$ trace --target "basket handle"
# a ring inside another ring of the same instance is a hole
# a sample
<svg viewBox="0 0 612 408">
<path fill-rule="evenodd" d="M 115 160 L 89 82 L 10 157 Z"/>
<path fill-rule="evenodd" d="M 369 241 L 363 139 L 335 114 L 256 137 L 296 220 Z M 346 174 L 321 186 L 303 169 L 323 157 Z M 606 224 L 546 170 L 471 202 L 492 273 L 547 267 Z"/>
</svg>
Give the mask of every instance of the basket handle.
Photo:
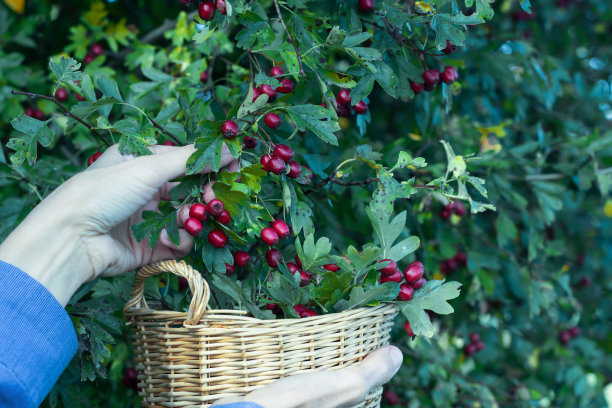
<svg viewBox="0 0 612 408">
<path fill-rule="evenodd" d="M 137 272 L 129 300 L 124 307 L 124 312 L 128 312 L 131 308 L 148 308 L 144 295 L 144 286 L 147 278 L 153 276 L 166 272 L 172 273 L 187 279 L 191 291 L 193 295 L 188 311 L 187 318 L 184 323 L 185 326 L 192 326 L 198 323 L 207 308 L 209 309 L 208 303 L 210 296 L 209 284 L 201 277 L 200 273 L 187 264 L 183 261 L 168 260 L 159 262 L 144 266 Z"/>
</svg>

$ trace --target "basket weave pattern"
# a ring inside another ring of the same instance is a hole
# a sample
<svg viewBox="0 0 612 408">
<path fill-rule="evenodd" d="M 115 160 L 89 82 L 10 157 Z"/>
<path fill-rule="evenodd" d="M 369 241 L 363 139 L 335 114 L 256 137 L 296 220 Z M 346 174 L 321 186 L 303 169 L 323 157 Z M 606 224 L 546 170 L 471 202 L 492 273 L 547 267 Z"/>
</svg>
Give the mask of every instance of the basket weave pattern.
<svg viewBox="0 0 612 408">
<path fill-rule="evenodd" d="M 359 363 L 368 353 L 388 343 L 390 330 L 398 308 L 389 304 L 300 319 L 262 320 L 247 317 L 240 311 L 207 309 L 209 294 L 208 286 L 198 273 L 183 262 L 165 261 L 142 268 L 137 275 L 131 297 L 125 308 L 126 319 L 133 326 L 134 336 L 132 340 L 136 358 L 140 392 L 144 407 L 208 407 L 219 399 L 231 396 L 242 396 L 273 381 L 284 377 L 318 370 L 337 369 Z M 148 308 L 143 295 L 146 277 L 168 271 L 187 278 L 193 297 L 188 312 L 159 311 Z M 379 408 L 383 388 L 378 388 L 353 408 Z"/>
</svg>

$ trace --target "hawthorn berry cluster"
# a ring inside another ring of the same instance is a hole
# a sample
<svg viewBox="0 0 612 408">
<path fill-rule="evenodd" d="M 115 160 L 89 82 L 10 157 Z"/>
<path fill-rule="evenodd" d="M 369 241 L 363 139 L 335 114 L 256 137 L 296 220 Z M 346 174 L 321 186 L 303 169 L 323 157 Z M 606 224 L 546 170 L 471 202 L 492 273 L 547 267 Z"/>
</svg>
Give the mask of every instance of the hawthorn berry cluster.
<svg viewBox="0 0 612 408">
<path fill-rule="evenodd" d="M 401 301 L 407 301 L 413 299 L 414 291 L 420 289 L 427 280 L 423 277 L 424 267 L 422 263 L 418 261 L 411 263 L 402 274 L 395 261 L 388 259 L 384 259 L 378 262 L 380 263 L 386 262 L 386 265 L 379 269 L 381 273 L 380 283 L 388 282 L 390 281 L 399 283 L 405 279 L 405 282 L 400 284 L 400 290 L 397 299 Z"/>
<path fill-rule="evenodd" d="M 204 0 L 199 3 L 198 8 L 198 14 L 201 19 L 207 21 L 213 20 L 215 16 L 216 11 L 223 15 L 227 14 L 226 4 L 225 0 L 218 0 L 214 1 L 210 0 Z M 191 1 L 188 3 L 191 4 Z"/>
<path fill-rule="evenodd" d="M 337 94 L 335 102 L 337 114 L 342 117 L 349 117 L 351 114 L 351 107 L 355 114 L 364 114 L 367 112 L 368 108 L 367 104 L 362 100 L 351 106 L 352 99 L 350 93 L 349 89 L 341 89 Z M 327 108 L 327 104 L 323 103 L 321 106 Z"/>
<path fill-rule="evenodd" d="M 458 74 L 456 70 L 453 66 L 444 66 L 442 73 L 437 69 L 430 69 L 423 72 L 422 77 L 425 83 L 410 81 L 410 86 L 415 95 L 421 94 L 423 90 L 428 91 L 433 91 L 441 81 L 447 84 L 450 84 L 454 82 L 458 79 Z"/>
<path fill-rule="evenodd" d="M 459 201 L 455 201 L 454 203 L 450 203 L 445 206 L 441 209 L 439 214 L 441 219 L 448 219 L 454 214 L 459 216 L 463 216 L 466 212 L 466 208 L 463 203 Z"/>
<path fill-rule="evenodd" d="M 95 43 L 91 45 L 90 50 L 86 55 L 83 61 L 84 64 L 88 64 L 92 62 L 95 59 L 100 56 L 104 53 L 104 49 L 100 44 L 96 43 Z"/>
<path fill-rule="evenodd" d="M 284 144 L 277 144 L 274 148 L 271 155 L 267 154 L 262 155 L 260 159 L 260 163 L 265 171 L 269 173 L 271 172 L 278 175 L 284 174 L 286 173 L 289 178 L 298 178 L 302 172 L 302 166 L 297 161 L 293 160 L 294 154 L 293 150 L 288 146 Z"/>
<path fill-rule="evenodd" d="M 453 257 L 442 261 L 439 263 L 440 273 L 447 274 L 455 270 L 460 267 L 467 267 L 467 255 L 463 252 L 457 252 Z"/>
<path fill-rule="evenodd" d="M 478 352 L 483 350 L 485 346 L 484 342 L 482 342 L 478 333 L 471 333 L 469 337 L 469 343 L 465 345 L 463 349 L 463 353 L 465 357 L 469 357 L 474 354 Z"/>
<path fill-rule="evenodd" d="M 27 107 L 25 110 L 25 115 L 29 116 L 38 120 L 43 120 L 44 118 L 44 114 L 40 109 L 31 107 Z"/>
<path fill-rule="evenodd" d="M 562 345 L 566 345 L 574 338 L 580 335 L 580 331 L 579 327 L 575 326 L 568 329 L 564 330 L 559 333 L 559 341 Z"/>
</svg>

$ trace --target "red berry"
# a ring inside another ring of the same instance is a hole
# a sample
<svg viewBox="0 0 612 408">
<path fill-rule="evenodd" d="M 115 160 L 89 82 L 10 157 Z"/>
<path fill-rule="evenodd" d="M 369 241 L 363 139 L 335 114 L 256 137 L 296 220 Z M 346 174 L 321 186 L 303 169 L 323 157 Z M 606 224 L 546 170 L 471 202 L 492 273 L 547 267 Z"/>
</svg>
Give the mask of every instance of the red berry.
<svg viewBox="0 0 612 408">
<path fill-rule="evenodd" d="M 181 276 L 179 276 L 178 279 L 178 286 L 180 291 L 186 290 L 189 286 L 188 280 L 185 278 Z"/>
<path fill-rule="evenodd" d="M 209 76 L 209 75 L 208 71 L 204 71 L 200 73 L 200 82 L 204 83 L 208 82 Z"/>
<path fill-rule="evenodd" d="M 263 228 L 260 234 L 260 236 L 263 242 L 269 245 L 275 245 L 278 243 L 279 239 L 277 232 L 272 228 Z"/>
<path fill-rule="evenodd" d="M 277 157 L 272 157 L 269 163 L 270 169 L 271 172 L 278 175 L 285 173 L 286 169 L 286 164 L 281 158 Z"/>
<path fill-rule="evenodd" d="M 374 11 L 375 7 L 374 4 L 374 0 L 359 0 L 359 9 L 363 12 L 369 13 Z"/>
<path fill-rule="evenodd" d="M 568 330 L 564 330 L 559 333 L 559 340 L 562 345 L 568 344 L 572 337 L 569 331 Z"/>
<path fill-rule="evenodd" d="M 380 269 L 382 275 L 389 276 L 395 274 L 398 269 L 397 265 L 394 260 L 388 259 L 384 259 L 380 261 L 379 262 L 379 263 L 388 262 L 388 264 Z"/>
<path fill-rule="evenodd" d="M 253 97 L 252 102 L 256 102 L 255 101 L 262 93 L 260 88 L 256 87 L 257 88 L 253 88 Z"/>
<path fill-rule="evenodd" d="M 442 219 L 447 219 L 451 217 L 452 213 L 452 209 L 451 204 L 448 204 L 448 205 L 444 207 L 440 210 L 440 214 L 439 214 Z"/>
<path fill-rule="evenodd" d="M 289 162 L 290 169 L 288 175 L 288 177 L 293 178 L 297 178 L 300 176 L 302 168 L 300 164 L 293 160 Z"/>
<path fill-rule="evenodd" d="M 227 139 L 234 139 L 237 135 L 239 130 L 238 126 L 234 121 L 230 120 L 223 122 L 222 128 L 222 132 L 223 136 Z"/>
<path fill-rule="evenodd" d="M 432 84 L 437 85 L 437 84 L 440 80 L 440 71 L 436 69 L 426 70 L 422 75 L 423 80 L 424 79 L 426 85 L 428 84 Z"/>
<path fill-rule="evenodd" d="M 226 209 L 223 209 L 220 215 L 216 216 L 215 215 L 215 220 L 224 225 L 226 225 L 230 223 L 231 221 L 231 217 L 229 213 Z"/>
<path fill-rule="evenodd" d="M 588 277 L 582 277 L 579 282 L 578 285 L 582 287 L 587 287 L 591 285 L 591 279 Z"/>
<path fill-rule="evenodd" d="M 30 107 L 27 107 L 25 111 L 25 115 L 32 117 L 34 117 L 34 109 Z"/>
<path fill-rule="evenodd" d="M 290 93 L 293 89 L 293 83 L 291 80 L 287 79 L 283 79 L 280 84 L 281 85 L 276 88 L 277 91 L 281 93 L 286 94 Z"/>
<path fill-rule="evenodd" d="M 304 305 L 297 305 L 293 307 L 295 311 L 301 318 L 316 316 L 319 315 L 314 311 L 305 307 Z"/>
<path fill-rule="evenodd" d="M 300 286 L 302 287 L 307 286 L 310 282 L 310 277 L 306 272 L 299 270 L 301 271 L 298 271 L 300 275 Z"/>
<path fill-rule="evenodd" d="M 265 84 L 261 86 L 261 92 L 268 95 L 269 98 L 268 101 L 271 102 L 275 100 L 277 96 L 277 91 L 269 85 Z"/>
<path fill-rule="evenodd" d="M 320 104 L 320 106 L 326 109 L 328 108 L 328 106 L 326 102 L 324 102 Z"/>
<path fill-rule="evenodd" d="M 350 109 L 348 105 L 340 104 L 337 100 L 336 103 L 336 110 L 338 115 L 342 117 L 350 117 L 351 113 Z"/>
<path fill-rule="evenodd" d="M 448 40 L 447 39 L 446 46 L 442 51 L 444 54 L 449 55 L 453 53 L 455 51 L 456 47 Z"/>
<path fill-rule="evenodd" d="M 469 335 L 470 342 L 475 343 L 479 342 L 480 341 L 480 337 L 478 333 L 477 333 L 474 332 Z"/>
<path fill-rule="evenodd" d="M 407 321 L 404 326 L 405 331 L 407 335 L 411 337 L 415 337 L 415 335 L 412 329 L 411 328 L 410 323 Z"/>
<path fill-rule="evenodd" d="M 472 343 L 466 345 L 463 350 L 463 353 L 465 357 L 469 357 L 475 353 L 477 352 L 477 345 Z"/>
<path fill-rule="evenodd" d="M 455 68 L 451 66 L 446 66 L 448 67 L 445 67 L 440 77 L 443 82 L 447 84 L 450 84 L 457 80 L 458 76 L 457 72 Z"/>
<path fill-rule="evenodd" d="M 224 206 L 222 201 L 218 199 L 213 199 L 208 203 L 207 208 L 207 213 L 215 217 L 221 215 L 224 209 Z"/>
<path fill-rule="evenodd" d="M 383 393 L 382 397 L 385 402 L 390 405 L 396 405 L 400 403 L 399 398 L 397 394 L 392 391 L 388 390 Z"/>
<path fill-rule="evenodd" d="M 343 89 L 338 92 L 336 99 L 339 104 L 344 105 L 348 105 L 351 103 L 351 99 L 350 92 L 348 89 Z"/>
<path fill-rule="evenodd" d="M 190 207 L 189 214 L 190 217 L 197 219 L 203 222 L 207 220 L 206 206 L 202 204 L 195 204 Z"/>
<path fill-rule="evenodd" d="M 89 157 L 87 161 L 87 165 L 88 167 L 92 165 L 102 154 L 101 152 L 97 152 L 95 153 Z"/>
<path fill-rule="evenodd" d="M 236 266 L 225 263 L 226 269 L 226 275 L 229 276 L 233 275 L 233 274 L 235 271 L 235 267 Z"/>
<path fill-rule="evenodd" d="M 336 264 L 326 264 L 322 266 L 324 267 L 323 268 L 331 272 L 336 272 L 340 270 L 340 266 L 339 268 Z"/>
<path fill-rule="evenodd" d="M 86 100 L 82 95 L 77 93 L 76 95 L 76 99 L 79 101 L 84 101 Z"/>
<path fill-rule="evenodd" d="M 394 273 L 391 275 L 381 275 L 380 282 L 383 283 L 388 282 L 390 281 L 399 283 L 402 279 L 402 274 L 399 269 L 395 269 Z"/>
<path fill-rule="evenodd" d="M 283 220 L 277 219 L 271 223 L 271 226 L 275 231 L 281 239 L 287 238 L 290 234 L 290 228 Z"/>
<path fill-rule="evenodd" d="M 364 114 L 367 112 L 368 108 L 367 104 L 362 100 L 357 103 L 357 104 L 353 106 L 354 111 L 358 114 Z"/>
<path fill-rule="evenodd" d="M 258 139 L 256 138 L 254 138 L 248 135 L 245 135 L 243 139 L 244 148 L 253 149 L 257 147 L 258 143 Z"/>
<path fill-rule="evenodd" d="M 269 266 L 273 268 L 277 267 L 279 262 L 282 262 L 282 255 L 279 250 L 275 249 L 270 249 L 266 252 L 265 257 L 266 261 Z"/>
<path fill-rule="evenodd" d="M 290 162 L 293 159 L 294 155 L 294 151 L 288 146 L 284 144 L 279 144 L 274 147 L 272 154 L 275 157 L 277 157 L 281 159 L 286 163 Z"/>
<path fill-rule="evenodd" d="M 96 43 L 94 43 L 91 47 L 91 54 L 93 54 L 95 56 L 99 56 L 103 54 L 104 50 L 104 49 L 100 44 Z"/>
<path fill-rule="evenodd" d="M 453 259 L 456 261 L 459 266 L 465 267 L 467 264 L 467 257 L 465 253 L 461 252 L 457 252 L 454 257 Z"/>
<path fill-rule="evenodd" d="M 573 337 L 577 337 L 580 333 L 580 328 L 576 326 L 575 326 L 569 329 L 570 336 L 571 335 Z"/>
<path fill-rule="evenodd" d="M 425 86 L 421 83 L 417 83 L 417 82 L 410 81 L 410 86 L 415 95 L 421 94 Z"/>
<path fill-rule="evenodd" d="M 270 72 L 270 76 L 275 77 L 284 74 L 284 70 L 281 68 L 283 67 L 275 66 L 271 68 Z"/>
<path fill-rule="evenodd" d="M 223 231 L 219 230 L 213 230 L 209 232 L 208 237 L 208 242 L 212 245 L 217 248 L 223 248 L 227 244 L 229 240 L 227 236 Z"/>
<path fill-rule="evenodd" d="M 34 112 L 34 118 L 39 119 L 37 120 L 42 120 L 44 118 L 44 114 L 41 110 L 37 109 L 35 109 Z"/>
<path fill-rule="evenodd" d="M 294 274 L 299 271 L 299 270 L 298 266 L 295 263 L 289 262 L 286 264 L 289 271 L 293 274 Z"/>
<path fill-rule="evenodd" d="M 271 156 L 266 154 L 267 155 L 262 155 L 260 159 L 260 163 L 265 171 L 270 172 L 271 170 L 271 166 L 270 162 L 272 158 Z"/>
<path fill-rule="evenodd" d="M 83 60 L 83 64 L 88 64 L 92 62 L 95 58 L 94 54 L 88 53 Z"/>
<path fill-rule="evenodd" d="M 136 390 L 138 389 L 138 382 L 137 373 L 135 369 L 131 367 L 129 368 L 128 368 L 124 374 L 123 381 L 124 386 Z"/>
<path fill-rule="evenodd" d="M 412 299 L 413 298 L 414 290 L 411 286 L 405 283 L 404 283 L 400 285 L 400 291 L 398 295 L 397 299 L 403 301 L 408 301 Z"/>
<path fill-rule="evenodd" d="M 163 142 L 162 145 L 169 146 L 175 146 L 177 145 L 173 142 L 169 140 L 167 140 Z"/>
<path fill-rule="evenodd" d="M 302 318 L 306 318 L 311 317 L 318 316 L 318 313 L 311 309 L 307 309 L 299 316 Z"/>
<path fill-rule="evenodd" d="M 422 263 L 418 261 L 415 261 L 408 266 L 404 273 L 405 280 L 409 283 L 413 283 L 417 281 L 423 277 L 424 267 Z"/>
<path fill-rule="evenodd" d="M 238 251 L 233 254 L 234 260 L 234 264 L 240 267 L 244 267 L 250 264 L 252 260 L 250 256 L 247 252 L 243 251 Z"/>
<path fill-rule="evenodd" d="M 203 226 L 199 219 L 193 218 L 188 218 L 185 222 L 185 230 L 191 235 L 195 237 L 197 237 L 201 235 L 203 231 Z"/>
<path fill-rule="evenodd" d="M 200 18 L 206 21 L 209 21 L 213 19 L 215 15 L 215 8 L 213 4 L 207 2 L 203 2 L 199 4 L 198 9 L 198 14 Z"/>
<path fill-rule="evenodd" d="M 55 91 L 55 96 L 58 101 L 63 102 L 67 100 L 68 98 L 68 93 L 66 89 L 64 88 L 58 88 L 56 92 Z"/>
<path fill-rule="evenodd" d="M 447 268 L 449 272 L 454 270 L 457 269 L 458 265 L 457 261 L 453 258 L 446 260 L 446 262 Z"/>
<path fill-rule="evenodd" d="M 462 202 L 456 201 L 457 202 L 453 203 L 452 208 L 455 215 L 461 216 L 465 214 L 466 212 L 466 208 L 464 204 Z"/>
<path fill-rule="evenodd" d="M 227 14 L 226 8 L 226 4 L 225 0 L 216 0 L 215 6 L 217 10 L 220 14 L 225 15 Z"/>
<path fill-rule="evenodd" d="M 266 303 L 266 308 L 274 313 L 274 314 L 278 315 L 283 312 L 282 311 L 282 310 L 278 304 L 274 303 Z M 270 300 L 272 299 L 267 299 Z"/>
<path fill-rule="evenodd" d="M 420 278 L 420 279 L 415 282 L 414 282 L 410 284 L 413 288 L 413 289 L 417 290 L 419 289 L 425 284 L 426 280 L 425 278 Z"/>
<path fill-rule="evenodd" d="M 302 264 L 300 259 L 297 254 L 296 256 L 295 254 L 295 259 L 296 263 L 300 269 L 301 267 L 302 269 Z"/>
<path fill-rule="evenodd" d="M 265 115 L 264 120 L 265 124 L 272 129 L 278 129 L 280 126 L 282 122 L 280 118 L 277 114 L 273 113 L 269 113 Z"/>
<path fill-rule="evenodd" d="M 485 344 L 481 341 L 479 341 L 475 343 L 476 347 L 476 351 L 480 351 L 484 349 L 485 348 Z"/>
</svg>

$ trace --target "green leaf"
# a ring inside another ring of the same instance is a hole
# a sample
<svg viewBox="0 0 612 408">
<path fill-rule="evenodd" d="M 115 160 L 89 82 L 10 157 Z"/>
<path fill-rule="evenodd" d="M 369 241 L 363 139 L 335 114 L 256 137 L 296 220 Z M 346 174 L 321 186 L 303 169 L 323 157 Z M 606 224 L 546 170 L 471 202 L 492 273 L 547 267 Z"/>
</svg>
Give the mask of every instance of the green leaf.
<svg viewBox="0 0 612 408">
<path fill-rule="evenodd" d="M 275 302 L 279 302 L 289 306 L 294 306 L 299 303 L 302 295 L 299 285 L 292 280 L 288 279 L 280 273 L 273 274 L 273 279 L 267 282 L 267 292 Z"/>
<path fill-rule="evenodd" d="M 416 236 L 412 236 L 401 241 L 397 244 L 392 247 L 387 251 L 385 251 L 384 256 L 390 259 L 397 261 L 401 260 L 407 256 L 415 251 L 420 245 L 420 238 Z"/>
<path fill-rule="evenodd" d="M 253 164 L 243 168 L 240 171 L 241 176 L 240 177 L 242 182 L 253 192 L 257 194 L 261 191 L 261 181 L 267 174 L 262 168 L 261 164 Z"/>
<path fill-rule="evenodd" d="M 69 82 L 80 81 L 83 77 L 83 73 L 79 71 L 81 64 L 74 59 L 69 57 L 60 56 L 59 64 L 55 58 L 51 58 L 49 61 L 49 67 L 54 74 L 57 80 L 57 82 L 53 92 L 54 94 L 61 82 L 67 83 Z"/>
<path fill-rule="evenodd" d="M 44 147 L 49 146 L 53 138 L 53 134 L 47 126 L 50 120 L 46 121 L 40 121 L 24 114 L 21 114 L 10 122 L 14 129 L 24 134 L 22 137 L 10 139 L 6 146 L 16 152 L 11 157 L 11 162 L 16 166 L 20 166 L 26 159 L 30 165 L 34 164 L 37 158 L 37 145 L 39 144 Z"/>
<path fill-rule="evenodd" d="M 212 139 L 208 137 L 197 138 L 195 143 L 196 151 L 188 158 L 186 165 L 186 174 L 189 175 L 198 173 L 204 170 L 208 164 L 212 171 L 218 171 L 220 167 L 220 157 L 217 157 L 218 146 L 222 145 L 223 142 L 222 137 L 217 137 Z"/>
<path fill-rule="evenodd" d="M 253 89 L 251 85 L 247 94 L 246 98 L 238 110 L 237 115 L 236 113 L 237 118 L 241 118 L 247 116 L 256 112 L 263 108 L 267 103 L 269 98 L 268 95 L 263 93 L 253 102 Z"/>
<path fill-rule="evenodd" d="M 299 201 L 296 205 L 292 206 L 290 210 L 290 217 L 293 230 L 294 234 L 297 235 L 302 231 L 306 234 L 310 234 L 314 233 L 313 215 L 312 210 L 305 202 Z"/>
<path fill-rule="evenodd" d="M 461 28 L 454 24 L 453 23 L 449 14 L 436 14 L 432 19 L 430 24 L 436 35 L 435 41 L 436 47 L 440 50 L 446 48 L 446 42 L 449 41 L 453 44 L 462 46 L 465 42 L 465 35 Z"/>
<path fill-rule="evenodd" d="M 104 77 L 100 77 L 97 81 L 97 87 L 103 92 L 104 96 L 112 98 L 117 100 L 123 103 L 123 99 L 119 91 L 116 81 L 109 78 Z"/>
<path fill-rule="evenodd" d="M 360 283 L 365 275 L 370 271 L 381 257 L 381 249 L 375 246 L 366 247 L 360 252 L 354 247 L 350 245 L 347 250 L 347 256 L 350 261 L 350 263 L 353 273 L 353 282 Z"/>
<path fill-rule="evenodd" d="M 143 67 L 142 72 L 145 77 L 157 83 L 163 83 L 173 81 L 174 77 L 163 72 L 153 67 Z"/>
<path fill-rule="evenodd" d="M 382 302 L 394 300 L 399 293 L 400 288 L 398 283 L 394 282 L 387 282 L 365 290 L 363 287 L 359 286 L 354 287 L 351 291 L 348 300 L 343 299 L 337 302 L 334 308 L 337 311 L 343 311 L 368 306 L 375 306 Z"/>
<path fill-rule="evenodd" d="M 236 217 L 241 212 L 240 208 L 248 206 L 249 202 L 249 197 L 245 194 L 243 192 L 232 190 L 231 186 L 225 183 L 217 182 L 211 185 L 216 197 L 224 203 L 225 209 L 230 213 L 232 217 Z"/>
<path fill-rule="evenodd" d="M 159 235 L 164 227 L 166 228 L 170 238 L 177 246 L 179 243 L 178 228 L 176 222 L 176 210 L 168 203 L 161 201 L 158 208 L 160 212 L 154 211 L 143 211 L 142 216 L 144 221 L 131 226 L 132 233 L 135 239 L 139 242 L 148 236 L 149 240 L 150 248 L 153 249 L 159 240 Z"/>
<path fill-rule="evenodd" d="M 337 146 L 338 142 L 334 132 L 340 131 L 340 127 L 337 121 L 328 120 L 328 114 L 327 110 L 320 106 L 316 105 L 296 105 L 282 108 L 287 111 L 299 130 L 303 131 L 307 129 L 312 131 L 314 133 L 322 140 L 327 143 Z"/>
<path fill-rule="evenodd" d="M 372 34 L 368 32 L 358 32 L 345 37 L 342 46 L 348 48 L 353 47 L 362 43 L 366 41 L 372 37 Z"/>
<path fill-rule="evenodd" d="M 366 207 L 366 214 L 367 214 L 379 243 L 384 252 L 390 249 L 392 245 L 402 232 L 404 230 L 406 222 L 406 211 L 403 211 L 394 218 L 393 220 L 389 221 L 389 218 L 379 213 L 374 212 L 371 207 Z"/>
<path fill-rule="evenodd" d="M 418 168 L 422 168 L 428 166 L 424 158 L 419 157 L 413 159 L 409 153 L 400 150 L 397 163 L 390 170 L 392 173 L 394 170 L 404 168 L 409 166 L 413 166 Z"/>
<path fill-rule="evenodd" d="M 319 238 L 315 245 L 314 234 L 309 234 L 305 239 L 303 248 L 298 237 L 296 238 L 295 245 L 297 254 L 302 262 L 303 270 L 307 270 L 318 265 L 322 265 L 325 261 L 325 256 L 331 252 L 331 244 L 328 238 L 325 237 Z"/>
<path fill-rule="evenodd" d="M 276 318 L 270 310 L 263 311 L 256 307 L 256 306 L 250 299 L 247 288 L 242 288 L 242 282 L 233 280 L 230 278 L 221 274 L 211 274 L 212 282 L 213 286 L 231 298 L 237 303 L 238 303 L 239 309 L 245 308 L 249 312 L 257 319 L 267 320 Z"/>
<path fill-rule="evenodd" d="M 367 73 L 358 81 L 355 87 L 351 90 L 351 94 L 352 102 L 355 104 L 370 94 L 373 88 L 375 82 L 375 78 L 373 74 Z"/>
<path fill-rule="evenodd" d="M 341 45 L 344 41 L 346 36 L 346 31 L 342 30 L 339 26 L 334 26 L 330 31 L 326 40 L 325 41 L 326 44 L 333 46 L 337 46 Z"/>
<path fill-rule="evenodd" d="M 210 243 L 204 242 L 202 249 L 202 259 L 206 267 L 209 271 L 213 271 L 222 274 L 226 274 L 226 264 L 233 265 L 233 257 L 230 250 L 226 247 L 220 248 L 213 247 Z"/>
</svg>

